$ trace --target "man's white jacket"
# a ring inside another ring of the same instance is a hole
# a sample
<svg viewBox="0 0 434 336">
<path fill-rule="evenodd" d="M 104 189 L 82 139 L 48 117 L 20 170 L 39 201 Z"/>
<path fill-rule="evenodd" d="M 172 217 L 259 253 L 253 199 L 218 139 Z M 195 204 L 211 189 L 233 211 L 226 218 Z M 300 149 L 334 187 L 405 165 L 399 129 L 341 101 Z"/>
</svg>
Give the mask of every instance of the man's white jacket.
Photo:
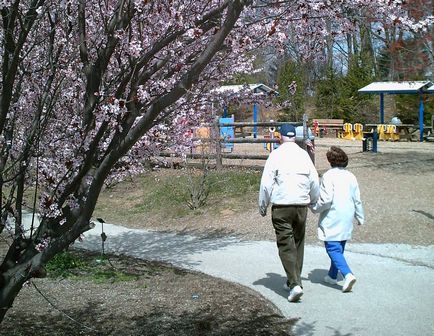
<svg viewBox="0 0 434 336">
<path fill-rule="evenodd" d="M 259 194 L 259 210 L 264 215 L 269 204 L 284 205 L 308 205 L 317 201 L 319 193 L 319 185 L 318 174 L 307 152 L 301 148 L 294 142 L 285 142 L 275 150 L 271 152 L 265 164 L 264 170 L 262 175 Z"/>
</svg>

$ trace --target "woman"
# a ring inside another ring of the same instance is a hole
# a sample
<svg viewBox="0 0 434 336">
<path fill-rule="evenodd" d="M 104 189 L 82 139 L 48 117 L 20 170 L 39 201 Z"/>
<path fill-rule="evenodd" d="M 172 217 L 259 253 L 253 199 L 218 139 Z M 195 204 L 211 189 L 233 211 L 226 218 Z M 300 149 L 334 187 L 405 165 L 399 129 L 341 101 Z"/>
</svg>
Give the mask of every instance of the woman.
<svg viewBox="0 0 434 336">
<path fill-rule="evenodd" d="M 360 197 L 360 193 L 358 183 L 356 177 L 350 172 L 345 169 L 348 163 L 348 156 L 342 149 L 336 146 L 332 146 L 326 155 L 331 167 L 323 176 L 320 188 L 320 195 L 318 201 L 310 207 L 314 213 L 320 213 L 318 228 L 318 235 L 319 239 L 324 241 L 326 250 L 331 260 L 331 265 L 327 275 L 323 280 L 330 284 L 337 284 L 337 279 L 338 271 L 340 271 L 345 280 L 342 291 L 347 292 L 351 291 L 356 279 L 348 265 L 344 256 L 345 244 L 351 238 L 353 227 L 353 219 L 355 218 L 360 226 L 364 221 L 364 213 Z"/>
</svg>

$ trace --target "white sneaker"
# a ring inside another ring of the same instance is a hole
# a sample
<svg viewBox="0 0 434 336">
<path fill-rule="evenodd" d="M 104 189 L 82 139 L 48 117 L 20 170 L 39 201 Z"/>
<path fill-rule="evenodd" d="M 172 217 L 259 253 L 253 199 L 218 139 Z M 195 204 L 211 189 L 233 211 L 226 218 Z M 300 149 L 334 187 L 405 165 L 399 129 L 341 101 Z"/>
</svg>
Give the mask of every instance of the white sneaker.
<svg viewBox="0 0 434 336">
<path fill-rule="evenodd" d="M 337 283 L 337 279 L 334 279 L 332 278 L 328 275 L 327 274 L 324 278 L 324 282 L 325 282 L 332 285 L 336 285 Z"/>
<path fill-rule="evenodd" d="M 352 274 L 350 273 L 345 276 L 345 280 L 344 284 L 342 288 L 342 292 L 349 292 L 351 291 L 354 284 L 355 284 L 356 280 L 355 276 Z"/>
<path fill-rule="evenodd" d="M 303 291 L 301 287 L 299 286 L 295 286 L 291 291 L 289 296 L 288 297 L 288 301 L 290 302 L 294 302 L 299 301 L 299 300 L 303 294 Z"/>
</svg>

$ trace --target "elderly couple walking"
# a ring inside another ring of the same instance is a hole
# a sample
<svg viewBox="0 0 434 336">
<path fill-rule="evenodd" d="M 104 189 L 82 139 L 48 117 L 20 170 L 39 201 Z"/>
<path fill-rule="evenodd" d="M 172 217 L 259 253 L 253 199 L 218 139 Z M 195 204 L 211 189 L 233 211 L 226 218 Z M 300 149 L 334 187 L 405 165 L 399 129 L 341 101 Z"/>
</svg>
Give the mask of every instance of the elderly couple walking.
<svg viewBox="0 0 434 336">
<path fill-rule="evenodd" d="M 279 256 L 288 280 L 284 286 L 289 292 L 288 301 L 297 302 L 303 294 L 301 275 L 304 253 L 305 229 L 308 207 L 315 213 L 319 213 L 318 234 L 319 239 L 323 241 L 331 263 L 328 273 L 323 280 L 327 283 L 337 284 L 339 271 L 344 278 L 343 292 L 351 291 L 356 279 L 346 261 L 344 256 L 345 244 L 351 238 L 354 217 L 360 226 L 364 221 L 364 213 L 361 201 L 358 183 L 354 175 L 345 169 L 348 163 L 348 157 L 344 151 L 338 147 L 332 146 L 327 153 L 327 158 L 332 168 L 323 175 L 320 184 L 317 172 L 307 152 L 298 146 L 295 141 L 296 131 L 294 126 L 290 124 L 285 124 L 280 127 L 281 144 L 277 149 L 271 152 L 266 162 L 262 176 L 259 194 L 259 211 L 262 216 L 266 216 L 268 205 L 271 204 L 271 215 L 276 237 Z"/>
</svg>

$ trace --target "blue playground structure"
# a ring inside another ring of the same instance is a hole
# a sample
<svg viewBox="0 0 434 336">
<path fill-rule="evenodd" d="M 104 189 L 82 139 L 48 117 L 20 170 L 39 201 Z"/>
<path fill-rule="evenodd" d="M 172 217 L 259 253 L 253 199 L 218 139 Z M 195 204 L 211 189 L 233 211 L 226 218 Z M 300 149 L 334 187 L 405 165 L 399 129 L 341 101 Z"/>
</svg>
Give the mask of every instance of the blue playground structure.
<svg viewBox="0 0 434 336">
<path fill-rule="evenodd" d="M 234 118 L 233 116 L 231 117 L 225 117 L 219 118 L 220 131 L 220 135 L 221 139 L 227 140 L 232 139 L 235 137 L 234 128 L 233 126 L 225 126 L 227 125 L 222 126 L 223 124 L 227 124 L 234 123 Z M 234 147 L 234 143 L 224 143 L 224 148 L 226 152 L 232 152 Z"/>
</svg>

